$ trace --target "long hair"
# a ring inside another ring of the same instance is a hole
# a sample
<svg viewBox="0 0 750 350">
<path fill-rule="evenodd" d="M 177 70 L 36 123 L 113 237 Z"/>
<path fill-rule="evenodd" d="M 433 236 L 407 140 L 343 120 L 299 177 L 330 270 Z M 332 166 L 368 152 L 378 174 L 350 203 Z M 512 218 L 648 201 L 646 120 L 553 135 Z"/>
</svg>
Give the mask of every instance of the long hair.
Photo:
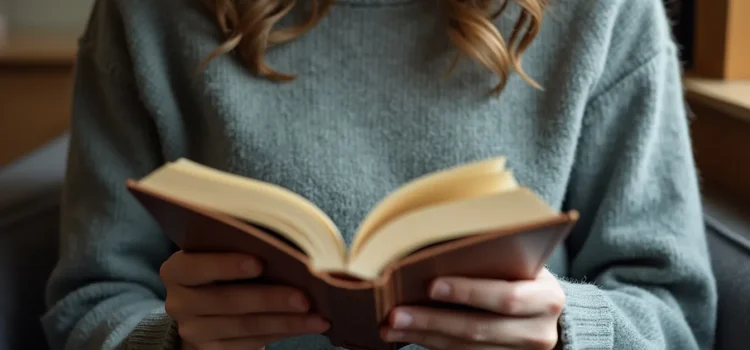
<svg viewBox="0 0 750 350">
<path fill-rule="evenodd" d="M 541 87 L 525 73 L 521 66 L 521 57 L 539 32 L 544 12 L 549 0 L 439 0 L 447 16 L 447 34 L 452 42 L 459 50 L 449 70 L 453 69 L 462 54 L 471 58 L 496 75 L 500 80 L 492 91 L 500 93 L 505 86 L 512 70 L 535 88 Z M 335 0 L 309 0 L 309 14 L 304 22 L 286 28 L 273 28 L 276 24 L 294 8 L 297 0 L 203 0 L 215 17 L 218 26 L 225 37 L 225 41 L 207 57 L 202 66 L 219 56 L 235 51 L 250 71 L 256 76 L 275 81 L 286 81 L 295 79 L 293 75 L 276 71 L 267 65 L 264 59 L 264 54 L 269 47 L 291 41 L 305 33 L 316 25 L 326 14 Z M 504 38 L 493 22 L 504 12 L 511 1 L 519 5 L 521 9 L 509 38 Z"/>
</svg>

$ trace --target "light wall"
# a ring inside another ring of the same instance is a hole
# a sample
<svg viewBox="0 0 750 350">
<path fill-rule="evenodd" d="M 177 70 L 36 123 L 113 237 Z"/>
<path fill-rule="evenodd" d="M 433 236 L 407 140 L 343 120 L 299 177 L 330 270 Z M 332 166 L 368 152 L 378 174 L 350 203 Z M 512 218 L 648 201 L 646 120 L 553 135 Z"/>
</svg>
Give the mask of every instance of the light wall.
<svg viewBox="0 0 750 350">
<path fill-rule="evenodd" d="M 88 17 L 93 0 L 0 0 L 0 11 L 4 12 L 7 18 L 11 28 L 41 30 L 81 30 L 85 24 Z"/>
</svg>

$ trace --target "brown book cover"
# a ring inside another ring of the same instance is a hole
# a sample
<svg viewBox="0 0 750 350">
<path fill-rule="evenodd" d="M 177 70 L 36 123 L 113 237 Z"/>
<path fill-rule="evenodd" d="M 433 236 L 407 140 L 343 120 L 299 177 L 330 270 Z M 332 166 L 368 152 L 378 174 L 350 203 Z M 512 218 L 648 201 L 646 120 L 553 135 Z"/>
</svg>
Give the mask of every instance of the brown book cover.
<svg viewBox="0 0 750 350">
<path fill-rule="evenodd" d="M 428 296 L 428 286 L 437 277 L 446 275 L 511 280 L 533 279 L 542 268 L 554 249 L 566 236 L 579 217 L 576 211 L 572 211 L 530 224 L 516 225 L 435 244 L 418 250 L 390 264 L 376 280 L 364 280 L 314 271 L 307 256 L 293 244 L 271 231 L 232 216 L 212 211 L 148 189 L 129 179 L 127 185 L 129 190 L 161 225 L 165 234 L 181 249 L 187 252 L 239 252 L 259 257 L 264 264 L 264 276 L 246 283 L 265 283 L 292 286 L 304 291 L 311 300 L 312 310 L 331 321 L 331 327 L 325 334 L 334 345 L 355 350 L 388 350 L 397 349 L 407 344 L 387 343 L 380 338 L 380 328 L 386 321 L 391 308 L 400 305 L 426 305 L 438 307 L 457 307 L 452 305 L 442 305 L 432 302 Z"/>
</svg>

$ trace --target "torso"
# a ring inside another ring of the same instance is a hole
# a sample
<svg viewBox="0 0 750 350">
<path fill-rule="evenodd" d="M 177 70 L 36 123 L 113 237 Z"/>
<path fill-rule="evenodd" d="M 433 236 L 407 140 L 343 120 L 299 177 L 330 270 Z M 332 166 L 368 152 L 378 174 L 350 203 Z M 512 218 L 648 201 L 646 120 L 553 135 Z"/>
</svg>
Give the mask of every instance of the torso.
<svg viewBox="0 0 750 350">
<path fill-rule="evenodd" d="M 507 156 L 509 167 L 522 185 L 532 188 L 558 209 L 564 206 L 567 183 L 574 159 L 587 90 L 580 88 L 590 79 L 572 58 L 576 47 L 558 41 L 565 33 L 543 35 L 526 56 L 526 71 L 546 88 L 539 92 L 514 75 L 500 97 L 487 94 L 497 81 L 491 73 L 465 59 L 451 75 L 445 76 L 454 53 L 431 2 L 416 2 L 375 7 L 346 4 L 336 5 L 320 24 L 301 38 L 268 51 L 266 62 L 278 71 L 299 75 L 292 83 L 274 83 L 250 76 L 240 62 L 228 55 L 213 61 L 204 73 L 196 73 L 199 62 L 217 46 L 216 30 L 209 17 L 192 8 L 170 0 L 162 5 L 180 21 L 164 25 L 162 39 L 181 49 L 162 53 L 164 67 L 143 68 L 140 74 L 168 74 L 169 78 L 153 80 L 157 83 L 141 87 L 146 105 L 152 110 L 163 142 L 165 158 L 187 157 L 216 168 L 278 184 L 307 197 L 331 216 L 349 243 L 358 224 L 378 200 L 403 183 L 427 172 L 491 156 Z M 296 341 L 303 342 L 306 349 L 327 349 L 330 345 L 315 336 L 279 343 L 279 348 L 293 348 Z M 560 248 L 549 264 L 553 271 L 564 275 L 564 251 Z M 171 91 L 177 98 L 169 101 L 150 100 L 150 91 Z M 550 19 L 546 32 L 564 30 L 562 24 Z M 506 21 L 500 24 L 506 33 L 513 23 Z M 173 129 L 176 120 L 183 128 Z"/>
</svg>

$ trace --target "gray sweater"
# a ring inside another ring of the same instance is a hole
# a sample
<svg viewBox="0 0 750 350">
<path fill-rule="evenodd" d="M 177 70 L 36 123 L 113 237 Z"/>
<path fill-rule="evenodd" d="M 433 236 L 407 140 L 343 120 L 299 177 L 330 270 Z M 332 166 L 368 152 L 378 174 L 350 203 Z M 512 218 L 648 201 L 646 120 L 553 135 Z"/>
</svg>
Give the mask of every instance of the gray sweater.
<svg viewBox="0 0 750 350">
<path fill-rule="evenodd" d="M 559 278 L 568 299 L 560 321 L 565 349 L 709 349 L 712 343 L 717 299 L 703 231 L 698 183 L 692 155 L 678 61 L 661 0 L 553 0 L 540 34 L 525 57 L 524 68 L 545 90 L 536 90 L 514 74 L 501 96 L 487 95 L 498 79 L 481 67 L 465 59 L 447 79 L 445 73 L 455 52 L 443 31 L 435 0 L 340 0 L 322 22 L 302 38 L 269 51 L 266 62 L 278 70 L 299 75 L 297 81 L 281 84 L 253 78 L 232 55 L 221 56 L 200 73 L 197 66 L 219 43 L 218 30 L 198 0 L 98 0 L 81 42 L 76 74 L 69 166 L 63 206 L 61 257 L 48 285 L 49 309 L 42 321 L 53 349 L 170 349 L 177 339 L 174 323 L 163 310 L 165 291 L 158 274 L 159 265 L 176 249 L 123 186 L 126 178 L 143 176 L 166 161 L 184 157 L 224 170 L 275 183 L 304 195 L 330 215 L 351 243 L 351 233 L 368 210 L 390 190 L 426 172 L 485 157 L 503 155 L 521 184 L 532 188 L 558 209 L 578 209 L 582 218 L 569 239 L 557 249 L 548 266 Z M 304 336 L 275 343 L 268 349 L 331 349 L 324 336 Z M 509 33 L 516 8 L 496 22 L 503 33 Z"/>
</svg>

